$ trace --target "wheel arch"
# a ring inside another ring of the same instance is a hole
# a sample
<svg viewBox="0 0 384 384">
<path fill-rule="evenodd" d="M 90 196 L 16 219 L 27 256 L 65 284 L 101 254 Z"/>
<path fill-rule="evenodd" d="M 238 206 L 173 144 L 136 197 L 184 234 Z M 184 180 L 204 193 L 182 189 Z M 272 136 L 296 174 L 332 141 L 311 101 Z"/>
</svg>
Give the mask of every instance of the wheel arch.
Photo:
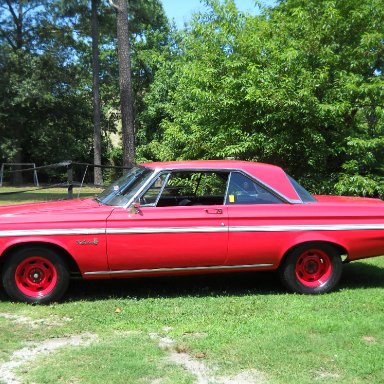
<svg viewBox="0 0 384 384">
<path fill-rule="evenodd" d="M 339 244 L 335 242 L 327 240 L 308 240 L 304 241 L 298 242 L 286 249 L 279 263 L 279 267 L 282 265 L 290 253 L 295 249 L 304 245 L 313 247 L 316 246 L 327 245 L 332 247 L 338 252 L 340 256 L 345 255 L 346 255 L 346 259 L 344 260 L 345 262 L 348 258 L 348 252 L 346 248 Z"/>
<path fill-rule="evenodd" d="M 45 248 L 58 253 L 61 258 L 65 261 L 69 269 L 71 276 L 81 276 L 81 272 L 78 265 L 70 253 L 65 249 L 56 244 L 51 243 L 42 241 L 33 241 L 27 242 L 13 244 L 6 248 L 0 258 L 0 270 L 1 270 L 5 262 L 11 257 L 13 253 L 22 249 L 26 249 L 32 247 L 40 247 Z"/>
</svg>

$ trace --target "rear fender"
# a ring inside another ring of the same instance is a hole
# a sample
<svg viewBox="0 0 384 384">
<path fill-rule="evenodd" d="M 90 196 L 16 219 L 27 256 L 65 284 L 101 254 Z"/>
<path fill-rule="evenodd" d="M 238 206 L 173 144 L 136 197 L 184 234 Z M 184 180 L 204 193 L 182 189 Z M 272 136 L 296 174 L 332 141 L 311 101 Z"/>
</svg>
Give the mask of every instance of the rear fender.
<svg viewBox="0 0 384 384">
<path fill-rule="evenodd" d="M 280 265 L 283 260 L 286 254 L 293 248 L 301 244 L 306 243 L 318 243 L 320 242 L 327 243 L 335 247 L 341 255 L 348 255 L 348 249 L 346 245 L 339 241 L 336 241 L 334 237 L 330 236 L 327 232 L 321 233 L 323 232 L 304 232 L 299 234 L 290 241 L 286 243 L 281 251 Z"/>
</svg>

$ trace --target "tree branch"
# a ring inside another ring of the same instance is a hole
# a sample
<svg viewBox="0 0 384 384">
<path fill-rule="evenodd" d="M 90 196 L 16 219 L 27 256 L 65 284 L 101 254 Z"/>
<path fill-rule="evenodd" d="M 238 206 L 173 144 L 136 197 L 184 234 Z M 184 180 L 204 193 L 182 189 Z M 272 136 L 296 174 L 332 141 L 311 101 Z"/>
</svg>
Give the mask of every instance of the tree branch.
<svg viewBox="0 0 384 384">
<path fill-rule="evenodd" d="M 12 49 L 16 50 L 17 48 L 16 46 L 10 38 L 8 34 L 0 27 L 0 32 L 2 36 L 6 39 L 12 48 Z"/>
<path fill-rule="evenodd" d="M 32 6 L 27 9 L 24 11 L 24 15 L 25 15 L 30 11 L 36 8 L 38 8 L 37 4 L 36 6 Z"/>
<path fill-rule="evenodd" d="M 10 0 L 6 0 L 9 10 L 13 18 L 16 25 L 18 25 L 20 21 L 15 12 L 13 8 Z"/>
</svg>

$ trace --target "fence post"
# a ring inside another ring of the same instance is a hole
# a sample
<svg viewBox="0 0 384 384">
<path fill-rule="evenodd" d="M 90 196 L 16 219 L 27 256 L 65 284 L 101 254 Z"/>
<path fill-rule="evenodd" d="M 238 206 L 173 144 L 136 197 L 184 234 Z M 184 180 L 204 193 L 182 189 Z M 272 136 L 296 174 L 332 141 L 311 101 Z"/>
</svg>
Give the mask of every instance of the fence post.
<svg viewBox="0 0 384 384">
<path fill-rule="evenodd" d="M 0 187 L 2 187 L 3 182 L 4 166 L 4 162 L 1 167 L 0 176 Z"/>
<path fill-rule="evenodd" d="M 67 167 L 67 175 L 68 193 L 68 199 L 73 199 L 73 170 L 72 161 L 69 161 Z"/>
</svg>

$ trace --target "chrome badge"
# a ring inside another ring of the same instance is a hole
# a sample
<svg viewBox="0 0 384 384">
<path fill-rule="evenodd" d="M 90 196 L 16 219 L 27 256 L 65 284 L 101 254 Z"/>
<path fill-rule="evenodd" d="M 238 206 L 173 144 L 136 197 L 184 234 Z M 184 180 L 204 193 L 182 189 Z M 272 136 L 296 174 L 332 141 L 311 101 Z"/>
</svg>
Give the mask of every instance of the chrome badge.
<svg viewBox="0 0 384 384">
<path fill-rule="evenodd" d="M 99 242 L 97 238 L 95 238 L 91 241 L 87 240 L 78 240 L 77 239 L 76 244 L 81 245 L 98 245 Z"/>
</svg>

